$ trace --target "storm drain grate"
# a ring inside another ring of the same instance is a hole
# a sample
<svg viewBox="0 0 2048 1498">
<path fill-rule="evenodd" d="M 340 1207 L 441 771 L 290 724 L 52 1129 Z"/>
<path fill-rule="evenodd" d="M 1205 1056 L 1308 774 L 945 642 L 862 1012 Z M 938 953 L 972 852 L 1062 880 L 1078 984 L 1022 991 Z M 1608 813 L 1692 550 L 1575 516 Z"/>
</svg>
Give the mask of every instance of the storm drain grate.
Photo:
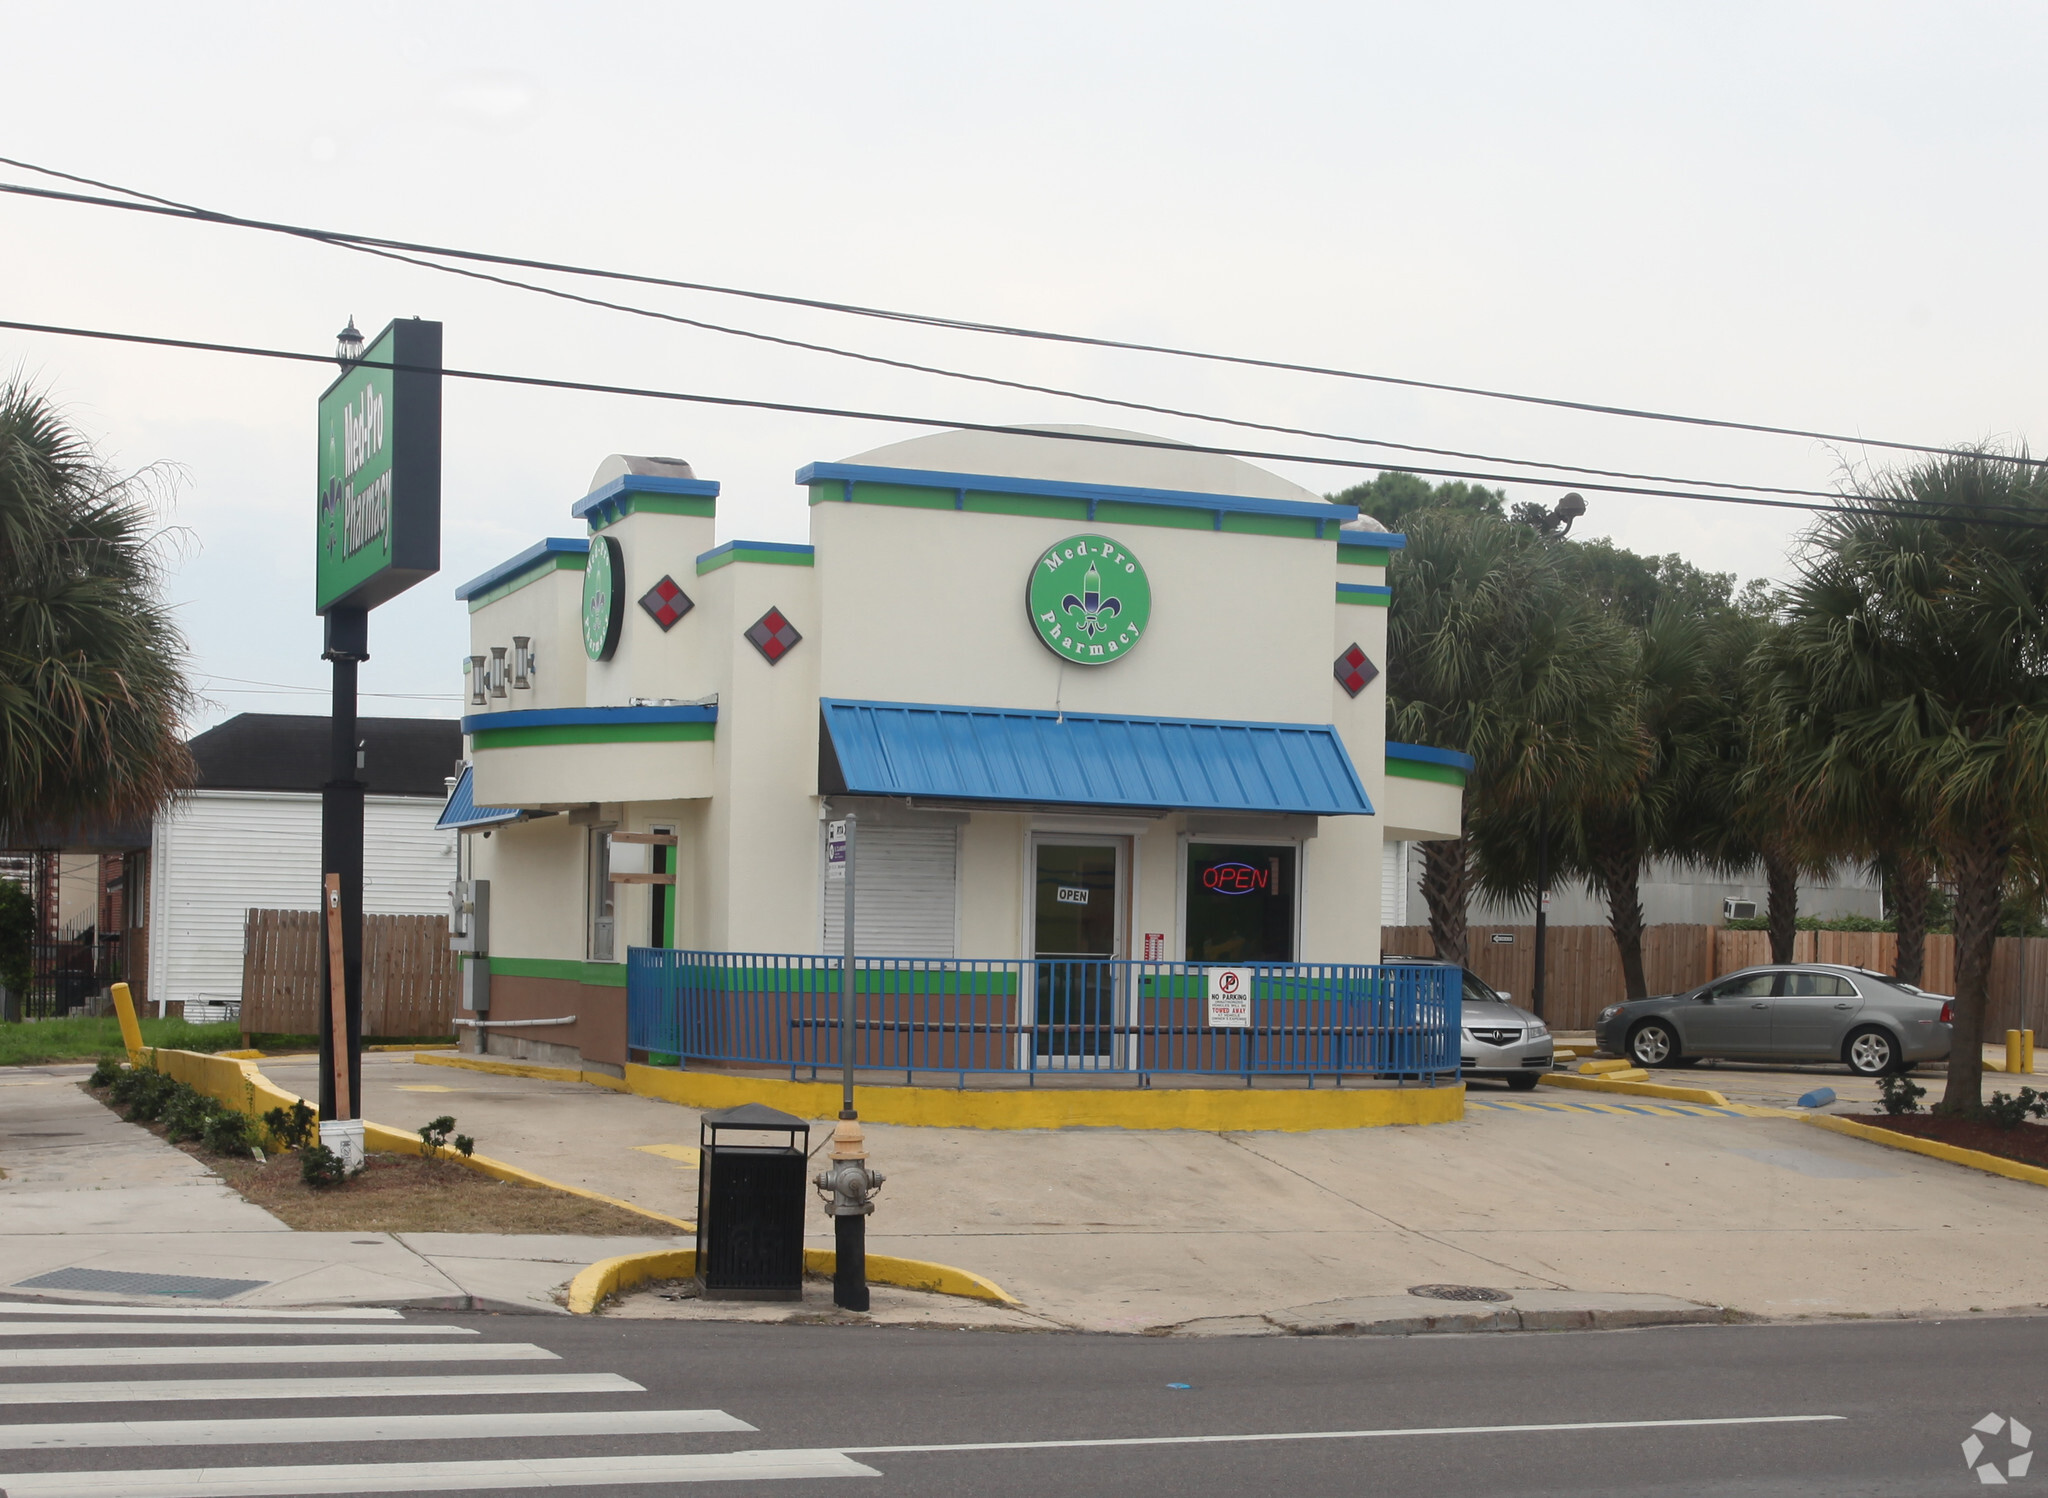
<svg viewBox="0 0 2048 1498">
<path fill-rule="evenodd" d="M 17 1283 L 13 1288 L 66 1290 L 118 1294 L 225 1298 L 267 1285 L 266 1281 L 152 1273 L 111 1271 L 76 1267 L 57 1270 Z"/>
<path fill-rule="evenodd" d="M 1414 1296 L 1450 1301 L 1471 1302 L 1505 1302 L 1512 1298 L 1509 1292 L 1486 1287 L 1450 1284 L 1427 1284 L 1409 1288 L 1407 1293 Z"/>
</svg>

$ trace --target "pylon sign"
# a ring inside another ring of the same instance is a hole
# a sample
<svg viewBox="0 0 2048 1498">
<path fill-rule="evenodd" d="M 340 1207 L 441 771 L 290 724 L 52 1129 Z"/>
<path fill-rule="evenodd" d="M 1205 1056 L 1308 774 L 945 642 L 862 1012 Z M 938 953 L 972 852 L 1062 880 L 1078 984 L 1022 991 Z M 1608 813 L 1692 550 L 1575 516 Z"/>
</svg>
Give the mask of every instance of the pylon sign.
<svg viewBox="0 0 2048 1498">
<path fill-rule="evenodd" d="M 410 319 L 391 322 L 321 395 L 319 405 L 318 510 L 315 611 L 324 614 L 337 607 L 374 608 L 439 570 L 440 515 L 442 323 Z"/>
</svg>

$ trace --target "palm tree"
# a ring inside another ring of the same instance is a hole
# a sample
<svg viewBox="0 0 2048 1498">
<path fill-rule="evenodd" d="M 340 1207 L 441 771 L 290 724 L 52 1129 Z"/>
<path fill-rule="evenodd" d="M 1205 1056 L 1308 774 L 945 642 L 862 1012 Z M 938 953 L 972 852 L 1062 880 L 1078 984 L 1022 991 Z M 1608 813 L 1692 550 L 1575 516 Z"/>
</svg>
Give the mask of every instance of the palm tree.
<svg viewBox="0 0 2048 1498">
<path fill-rule="evenodd" d="M 1437 508 L 1418 513 L 1408 524 L 1408 547 L 1395 558 L 1389 637 L 1390 732 L 1394 737 L 1463 750 L 1477 760 L 1464 797 L 1465 831 L 1458 838 L 1423 843 L 1423 890 L 1437 956 L 1462 963 L 1467 959 L 1467 907 L 1479 872 L 1477 831 L 1532 819 L 1546 797 L 1569 802 L 1633 749 L 1616 728 L 1626 642 L 1562 575 L 1552 543 L 1491 513 Z"/>
<path fill-rule="evenodd" d="M 77 821 L 147 818 L 191 778 L 191 764 L 179 731 L 193 699 L 185 677 L 184 644 L 161 597 L 160 544 L 154 523 L 149 474 L 115 476 L 42 394 L 15 382 L 0 386 L 0 844 L 33 841 L 41 830 Z"/>
<path fill-rule="evenodd" d="M 1982 1040 L 1992 958 L 2005 885 L 2015 870 L 2015 850 L 2048 829 L 2048 478 L 2027 458 L 1988 451 L 1936 458 L 1878 477 L 1814 527 L 1791 594 L 1778 688 L 1787 721 L 1808 755 L 1834 754 L 1920 820 L 1954 882 L 1956 949 L 1955 1029 L 1942 1110 L 1969 1113 L 1981 1104 Z M 1893 808 L 1874 795 L 1869 808 L 1880 814 Z"/>
</svg>

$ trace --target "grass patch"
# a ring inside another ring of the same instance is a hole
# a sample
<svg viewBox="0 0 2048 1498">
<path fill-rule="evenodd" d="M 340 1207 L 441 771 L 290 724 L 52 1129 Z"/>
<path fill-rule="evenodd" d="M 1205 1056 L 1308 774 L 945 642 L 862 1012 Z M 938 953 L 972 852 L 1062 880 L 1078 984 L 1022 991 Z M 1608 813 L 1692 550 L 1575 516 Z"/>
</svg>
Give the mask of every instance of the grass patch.
<svg viewBox="0 0 2048 1498">
<path fill-rule="evenodd" d="M 0 1024 L 0 1066 L 91 1060 L 109 1053 L 125 1053 L 118 1020 L 111 1016 L 69 1018 Z M 205 1025 L 189 1024 L 181 1019 L 140 1019 L 145 1046 L 206 1052 L 236 1049 L 241 1045 L 239 1026 L 234 1022 Z"/>
</svg>

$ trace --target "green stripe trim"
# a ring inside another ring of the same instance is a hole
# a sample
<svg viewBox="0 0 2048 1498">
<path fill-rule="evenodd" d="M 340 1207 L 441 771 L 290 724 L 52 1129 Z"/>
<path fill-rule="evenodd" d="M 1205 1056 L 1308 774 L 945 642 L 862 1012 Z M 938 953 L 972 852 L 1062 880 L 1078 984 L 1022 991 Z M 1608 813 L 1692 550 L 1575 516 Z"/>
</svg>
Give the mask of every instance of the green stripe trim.
<svg viewBox="0 0 2048 1498">
<path fill-rule="evenodd" d="M 716 724 L 708 722 L 636 723 L 579 725 L 557 725 L 478 730 L 472 735 L 473 747 L 478 750 L 560 745 L 710 741 L 714 738 Z"/>
<path fill-rule="evenodd" d="M 658 514 L 702 518 L 715 518 L 716 499 L 710 496 L 669 495 L 639 491 L 630 491 L 615 500 L 608 502 L 590 514 L 590 533 L 594 535 L 623 519 L 625 515 L 637 513 Z"/>
<path fill-rule="evenodd" d="M 1465 772 L 1455 767 L 1388 758 L 1385 762 L 1385 772 L 1388 776 L 1429 781 L 1461 787 L 1466 783 Z"/>
<path fill-rule="evenodd" d="M 1390 565 L 1391 552 L 1388 548 L 1346 545 L 1340 542 L 1337 551 L 1337 559 L 1340 565 L 1370 566 L 1384 568 Z"/>
<path fill-rule="evenodd" d="M 468 611 L 473 613 L 560 570 L 584 571 L 587 564 L 587 555 L 580 553 L 552 553 L 532 567 L 488 591 L 467 600 Z"/>
<path fill-rule="evenodd" d="M 1186 507 L 1143 504 L 1104 498 L 1092 502 L 1080 497 L 1050 496 L 855 481 L 852 487 L 853 503 L 1050 519 L 1100 525 L 1137 526 L 1316 539 L 1317 522 L 1304 518 L 1223 510 L 1220 527 L 1216 512 L 1193 504 Z M 810 505 L 845 503 L 846 489 L 843 480 L 809 484 Z M 1325 540 L 1336 527 L 1335 521 L 1325 521 Z"/>
<path fill-rule="evenodd" d="M 492 976 L 539 978 L 575 982 L 590 986 L 624 988 L 628 979 L 625 963 L 606 963 L 492 956 L 488 959 Z"/>
<path fill-rule="evenodd" d="M 1335 597 L 1338 604 L 1387 608 L 1390 604 L 1391 590 L 1362 588 L 1358 586 L 1339 583 L 1336 587 Z"/>
<path fill-rule="evenodd" d="M 697 562 L 697 573 L 701 576 L 735 562 L 746 562 L 760 564 L 814 567 L 814 555 L 803 552 L 754 550 L 742 547 L 719 551 Z"/>
</svg>

